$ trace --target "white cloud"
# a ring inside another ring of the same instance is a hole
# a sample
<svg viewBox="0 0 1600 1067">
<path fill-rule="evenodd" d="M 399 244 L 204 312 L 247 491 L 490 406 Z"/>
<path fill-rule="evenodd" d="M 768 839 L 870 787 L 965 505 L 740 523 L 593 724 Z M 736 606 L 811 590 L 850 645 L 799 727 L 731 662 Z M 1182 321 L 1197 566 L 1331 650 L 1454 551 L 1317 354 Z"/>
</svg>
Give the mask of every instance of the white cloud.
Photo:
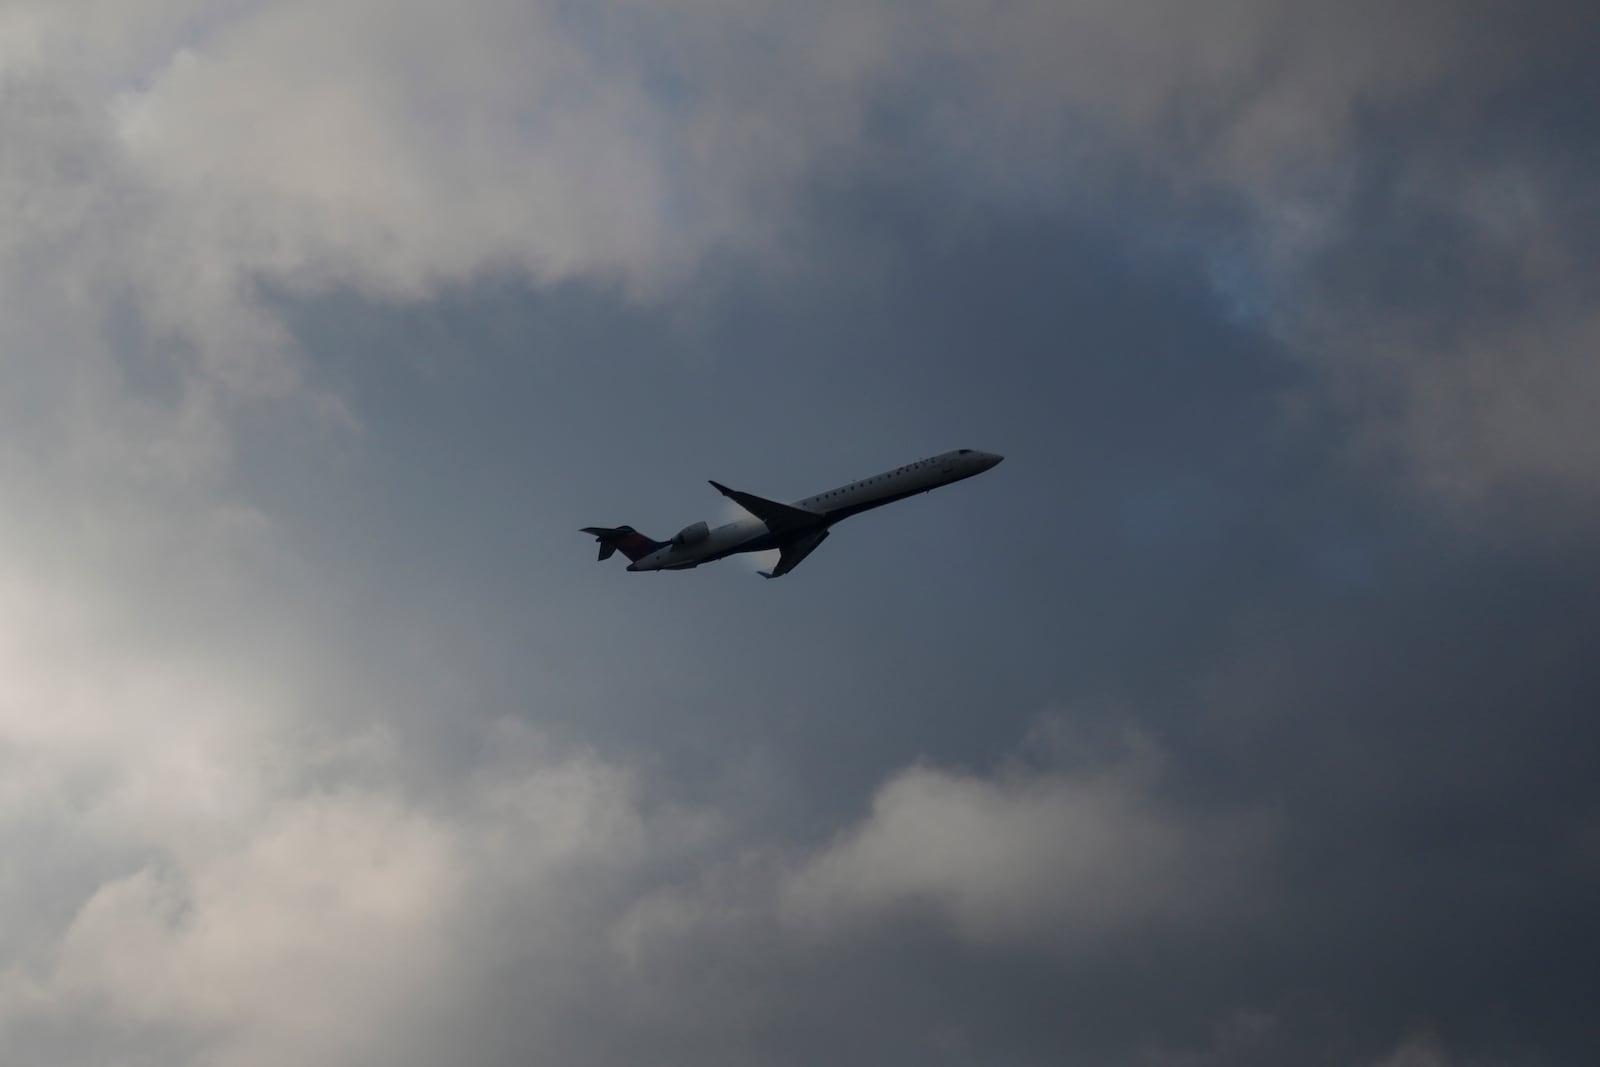
<svg viewBox="0 0 1600 1067">
<path fill-rule="evenodd" d="M 178 49 L 146 85 L 115 100 L 116 133 L 137 170 L 165 194 L 183 199 L 199 240 L 225 258 L 219 268 L 253 270 L 303 286 L 354 285 L 382 295 L 415 296 L 486 269 L 519 270 L 536 279 L 651 272 L 663 257 L 661 164 L 652 147 L 653 108 L 625 66 L 610 68 L 569 36 L 552 7 L 480 1 L 465 11 L 425 3 L 345 4 L 283 3 L 254 9 L 204 47 Z"/>
<path fill-rule="evenodd" d="M 890 775 L 875 793 L 869 813 L 819 848 L 803 849 L 777 842 L 749 844 L 698 870 L 689 880 L 644 893 L 612 926 L 611 941 L 638 975 L 661 974 L 694 945 L 829 945 L 912 919 L 932 919 L 960 942 L 1054 955 L 1123 944 L 1129 939 L 1217 930 L 1273 901 L 1270 857 L 1275 821 L 1261 811 L 1195 811 L 1164 795 L 1161 756 L 1136 734 L 1111 749 L 1090 744 L 1051 718 L 1027 739 L 1025 750 L 1043 749 L 1051 758 L 980 775 L 918 764 Z"/>
<path fill-rule="evenodd" d="M 270 519 L 234 503 L 216 480 L 189 487 L 169 477 L 127 486 L 112 468 L 69 465 L 55 481 L 6 472 L 12 513 L 0 535 L 0 847 L 17 860 L 0 873 L 0 1061 L 59 1065 L 155 1062 L 213 1067 L 440 1063 L 503 970 L 534 960 L 549 989 L 515 1025 L 553 1041 L 569 1034 L 562 1017 L 606 963 L 599 931 L 651 850 L 682 842 L 673 817 L 651 815 L 630 772 L 582 751 L 555 748 L 524 726 L 483 718 L 471 703 L 417 707 L 430 698 L 343 665 L 348 639 L 327 623 L 346 591 L 307 570 Z M 429 749 L 429 730 L 447 716 L 478 755 L 462 764 Z"/>
<path fill-rule="evenodd" d="M 1218 815 L 1188 812 L 1160 796 L 1158 761 L 1147 750 L 1108 766 L 1074 770 L 1019 770 L 983 777 L 918 765 L 894 776 L 878 790 L 869 816 L 795 871 L 784 886 L 783 905 L 791 920 L 807 927 L 847 927 L 888 913 L 926 911 L 946 921 L 962 936 L 978 942 L 1061 946 L 1100 941 L 1149 926 L 1224 919 L 1261 890 L 1268 823 L 1250 813 Z"/>
<path fill-rule="evenodd" d="M 517 270 L 538 281 L 590 275 L 648 288 L 716 246 L 779 249 L 803 182 L 873 153 L 868 117 L 876 92 L 945 68 L 970 74 L 964 94 L 940 88 L 949 121 L 937 124 L 954 164 L 973 146 L 997 169 L 1049 167 L 1074 115 L 1206 179 L 1274 193 L 1323 165 L 1346 141 L 1350 112 L 1361 101 L 1407 93 L 1476 56 L 1487 40 L 1453 4 L 1423 5 L 1398 24 L 1391 8 L 1376 4 L 1304 9 L 1258 0 L 1208 6 L 1027 2 L 980 10 L 965 4 L 827 4 L 798 12 L 778 4 L 703 0 L 599 4 L 581 14 L 558 4 L 479 0 L 449 8 L 418 2 L 281 3 L 13 4 L 0 28 L 0 52 L 20 57 L 32 78 L 68 94 L 102 134 L 107 163 L 127 170 L 151 197 L 157 254 L 185 283 L 224 286 L 255 272 L 298 286 L 344 284 L 391 297 L 417 296 L 485 270 Z"/>
<path fill-rule="evenodd" d="M 531 957 L 553 986 L 552 1001 L 518 1020 L 528 1033 L 562 1037 L 561 1003 L 582 995 L 606 957 L 591 948 L 623 875 L 636 870 L 646 847 L 643 812 L 631 774 L 581 753 L 560 754 L 512 723 L 493 726 L 483 742 L 495 752 L 467 774 L 432 785 L 407 771 L 419 754 L 345 735 L 346 723 L 324 733 L 276 701 L 269 682 L 243 674 L 207 681 L 204 665 L 143 660 L 126 686 L 110 673 L 91 674 L 57 685 L 59 666 L 37 662 L 21 673 L 36 680 L 30 692 L 13 684 L 0 714 L 0 747 L 23 773 L 9 778 L 0 817 L 8 851 L 33 857 L 0 894 L 7 929 L 28 931 L 0 941 L 0 1035 L 0 1056 L 13 1061 L 31 1035 L 54 1028 L 79 1035 L 110 1034 L 134 1053 L 175 1040 L 183 1062 L 221 1067 L 437 1063 L 500 971 Z M 678 837 L 669 819 L 652 825 L 653 847 L 669 847 Z M 74 656 L 67 669 L 81 671 L 104 655 Z M 95 1062 L 74 1059 L 63 1041 L 51 1062 Z"/>
</svg>

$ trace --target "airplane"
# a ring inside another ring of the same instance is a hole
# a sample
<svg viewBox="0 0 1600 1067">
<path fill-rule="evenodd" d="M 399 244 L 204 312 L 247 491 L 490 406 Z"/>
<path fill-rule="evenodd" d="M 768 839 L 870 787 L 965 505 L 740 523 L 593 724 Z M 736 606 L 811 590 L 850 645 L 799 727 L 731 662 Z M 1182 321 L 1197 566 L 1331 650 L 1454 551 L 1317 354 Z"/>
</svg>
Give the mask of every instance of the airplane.
<svg viewBox="0 0 1600 1067">
<path fill-rule="evenodd" d="M 657 541 L 628 526 L 582 528 L 582 532 L 593 535 L 599 545 L 599 560 L 604 561 L 619 549 L 630 561 L 627 571 L 686 570 L 736 554 L 780 549 L 780 558 L 771 571 L 758 571 L 764 578 L 777 578 L 791 571 L 829 536 L 831 526 L 851 516 L 982 473 L 1003 461 L 1000 455 L 963 448 L 930 457 L 787 504 L 729 488 L 713 480 L 710 484 L 750 514 L 712 529 L 704 520 L 687 526 L 668 541 Z"/>
</svg>

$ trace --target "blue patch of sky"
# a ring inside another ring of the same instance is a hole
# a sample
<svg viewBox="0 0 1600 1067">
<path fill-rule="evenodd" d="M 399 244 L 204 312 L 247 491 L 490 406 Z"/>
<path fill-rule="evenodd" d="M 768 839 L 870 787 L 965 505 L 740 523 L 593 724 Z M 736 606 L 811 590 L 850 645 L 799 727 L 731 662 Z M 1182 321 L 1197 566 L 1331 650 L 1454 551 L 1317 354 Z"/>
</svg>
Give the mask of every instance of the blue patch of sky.
<svg viewBox="0 0 1600 1067">
<path fill-rule="evenodd" d="M 1271 321 L 1279 298 L 1269 277 L 1263 270 L 1258 256 L 1249 250 L 1245 241 L 1226 241 L 1210 250 L 1205 263 L 1206 276 L 1218 298 L 1221 306 L 1233 321 L 1247 325 L 1266 325 Z"/>
</svg>

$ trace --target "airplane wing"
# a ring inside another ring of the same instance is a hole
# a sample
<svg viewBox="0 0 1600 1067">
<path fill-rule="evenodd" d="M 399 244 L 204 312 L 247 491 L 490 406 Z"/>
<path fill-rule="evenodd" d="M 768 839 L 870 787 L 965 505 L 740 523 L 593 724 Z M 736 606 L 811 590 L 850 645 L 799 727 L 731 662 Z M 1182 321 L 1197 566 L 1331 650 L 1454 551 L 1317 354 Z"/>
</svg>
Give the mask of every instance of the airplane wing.
<svg viewBox="0 0 1600 1067">
<path fill-rule="evenodd" d="M 799 538 L 786 544 L 782 549 L 779 561 L 771 572 L 761 571 L 762 576 L 769 579 L 779 577 L 789 572 L 801 562 L 829 536 L 830 531 L 822 530 L 813 534 Z"/>
<path fill-rule="evenodd" d="M 761 520 L 774 532 L 811 525 L 823 519 L 822 515 L 812 511 L 773 501 L 751 494 L 731 489 L 713 480 L 709 481 L 718 491 Z"/>
</svg>

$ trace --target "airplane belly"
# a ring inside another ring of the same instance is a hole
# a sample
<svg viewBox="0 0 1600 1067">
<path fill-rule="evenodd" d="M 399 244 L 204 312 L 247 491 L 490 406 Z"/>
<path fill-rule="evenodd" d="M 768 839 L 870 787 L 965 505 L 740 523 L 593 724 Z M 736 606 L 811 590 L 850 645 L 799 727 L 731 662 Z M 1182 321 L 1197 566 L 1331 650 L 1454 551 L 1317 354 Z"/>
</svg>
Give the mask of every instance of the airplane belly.
<svg viewBox="0 0 1600 1067">
<path fill-rule="evenodd" d="M 736 553 L 757 550 L 756 545 L 763 545 L 770 537 L 767 526 L 758 519 L 750 518 L 727 524 L 712 531 L 711 536 L 703 545 L 707 558 L 720 558 Z"/>
</svg>

